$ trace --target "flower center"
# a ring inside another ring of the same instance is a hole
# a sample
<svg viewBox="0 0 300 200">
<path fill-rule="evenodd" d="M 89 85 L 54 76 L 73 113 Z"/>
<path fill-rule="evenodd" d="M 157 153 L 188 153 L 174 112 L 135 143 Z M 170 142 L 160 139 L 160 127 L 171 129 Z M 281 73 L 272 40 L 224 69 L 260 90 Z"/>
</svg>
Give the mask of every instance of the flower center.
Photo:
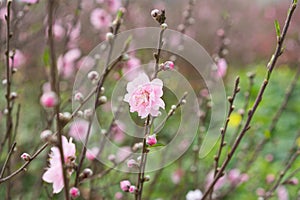
<svg viewBox="0 0 300 200">
<path fill-rule="evenodd" d="M 135 95 L 135 106 L 137 106 L 147 104 L 149 103 L 150 95 L 148 91 L 144 90 L 143 90 L 138 93 L 140 94 Z"/>
</svg>

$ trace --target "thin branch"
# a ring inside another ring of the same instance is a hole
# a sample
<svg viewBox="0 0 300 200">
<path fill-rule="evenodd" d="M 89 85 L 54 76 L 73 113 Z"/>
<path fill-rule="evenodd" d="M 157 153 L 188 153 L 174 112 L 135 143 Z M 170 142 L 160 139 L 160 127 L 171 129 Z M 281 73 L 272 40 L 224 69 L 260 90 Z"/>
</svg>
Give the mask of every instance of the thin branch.
<svg viewBox="0 0 300 200">
<path fill-rule="evenodd" d="M 290 7 L 283 29 L 282 33 L 280 35 L 277 39 L 277 44 L 276 49 L 270 60 L 270 61 L 267 66 L 267 71 L 265 79 L 262 84 L 258 94 L 254 103 L 252 107 L 248 112 L 248 116 L 244 126 L 243 127 L 236 140 L 231 150 L 228 154 L 221 167 L 211 184 L 208 187 L 206 191 L 203 195 L 202 200 L 205 200 L 211 190 L 217 182 L 223 175 L 225 169 L 231 160 L 238 147 L 247 131 L 250 129 L 250 124 L 255 113 L 262 100 L 263 96 L 264 93 L 269 82 L 271 75 L 276 64 L 278 59 L 283 52 L 282 46 L 288 30 L 292 17 L 297 5 L 297 1 L 293 0 Z"/>
<path fill-rule="evenodd" d="M 1 179 L 3 177 L 5 170 L 12 154 L 16 145 L 16 142 L 14 142 L 10 148 L 10 150 L 5 161 L 3 166 L 1 170 L 0 177 Z"/>
</svg>

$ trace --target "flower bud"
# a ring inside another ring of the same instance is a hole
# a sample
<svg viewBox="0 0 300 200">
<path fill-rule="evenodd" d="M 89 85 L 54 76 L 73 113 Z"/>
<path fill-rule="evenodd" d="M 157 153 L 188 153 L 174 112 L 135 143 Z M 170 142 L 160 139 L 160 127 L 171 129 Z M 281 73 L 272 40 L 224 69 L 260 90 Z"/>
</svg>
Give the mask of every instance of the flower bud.
<svg viewBox="0 0 300 200">
<path fill-rule="evenodd" d="M 173 70 L 175 65 L 174 64 L 172 61 L 167 61 L 159 66 L 162 68 L 160 69 L 165 70 Z"/>
<path fill-rule="evenodd" d="M 139 164 L 133 159 L 131 159 L 127 161 L 127 167 L 130 168 L 139 167 Z"/>
<path fill-rule="evenodd" d="M 150 146 L 152 146 L 156 144 L 157 143 L 156 134 L 152 134 L 154 135 L 149 135 L 146 139 L 146 143 Z"/>
<path fill-rule="evenodd" d="M 72 198 L 75 199 L 80 196 L 80 190 L 78 188 L 74 187 L 72 187 L 71 189 L 70 187 L 69 193 Z"/>
<path fill-rule="evenodd" d="M 129 192 L 131 193 L 135 193 L 136 191 L 136 186 L 132 185 L 129 187 Z"/>
<path fill-rule="evenodd" d="M 161 23 L 161 28 L 164 30 L 168 28 L 168 27 L 167 23 L 163 23 L 162 25 Z"/>
<path fill-rule="evenodd" d="M 107 33 L 106 34 L 106 39 L 109 43 L 110 42 L 113 40 L 114 36 L 114 34 L 110 32 L 109 32 Z"/>
<path fill-rule="evenodd" d="M 46 92 L 41 96 L 40 101 L 41 105 L 45 108 L 52 108 L 58 104 L 58 99 L 57 94 L 52 91 L 48 91 L 50 92 Z"/>
<path fill-rule="evenodd" d="M 110 162 L 115 162 L 116 158 L 117 157 L 113 154 L 111 154 L 108 156 L 108 160 L 112 161 Z"/>
<path fill-rule="evenodd" d="M 89 168 L 85 168 L 82 173 L 86 176 L 84 177 L 91 177 L 93 175 L 93 171 Z"/>
<path fill-rule="evenodd" d="M 107 97 L 106 96 L 102 96 L 100 97 L 99 98 L 99 102 L 100 106 L 101 104 L 105 104 L 107 101 Z"/>
<path fill-rule="evenodd" d="M 97 83 L 95 82 L 99 79 L 99 75 L 98 72 L 94 71 L 92 71 L 88 73 L 88 79 L 92 81 L 93 83 Z"/>
<path fill-rule="evenodd" d="M 16 92 L 11 92 L 10 96 L 10 100 L 11 98 L 12 100 L 17 98 L 18 96 Z"/>
<path fill-rule="evenodd" d="M 90 119 L 92 117 L 93 113 L 92 109 L 85 109 L 84 112 L 84 118 L 86 119 Z"/>
<path fill-rule="evenodd" d="M 173 110 L 174 110 L 178 107 L 176 105 L 172 105 L 171 108 Z"/>
<path fill-rule="evenodd" d="M 74 100 L 81 103 L 82 101 L 83 103 L 84 98 L 83 94 L 79 92 L 77 92 L 76 94 L 75 92 L 74 99 Z"/>
<path fill-rule="evenodd" d="M 128 180 L 124 180 L 120 182 L 120 187 L 122 191 L 127 192 L 128 192 L 131 185 L 131 184 Z"/>
<path fill-rule="evenodd" d="M 151 15 L 155 20 L 156 18 L 159 14 L 161 12 L 157 9 L 153 9 L 151 12 Z"/>
<path fill-rule="evenodd" d="M 145 183 L 146 182 L 150 181 L 150 175 L 146 175 L 144 178 Z"/>
<path fill-rule="evenodd" d="M 21 156 L 21 158 L 25 161 L 30 161 L 31 157 L 28 153 L 23 153 Z"/>
<path fill-rule="evenodd" d="M 2 82 L 3 85 L 6 85 L 7 83 L 7 79 L 3 79 Z"/>
<path fill-rule="evenodd" d="M 49 140 L 52 135 L 53 134 L 51 130 L 45 130 L 41 132 L 40 137 L 44 142 L 45 140 L 45 142 Z"/>
</svg>

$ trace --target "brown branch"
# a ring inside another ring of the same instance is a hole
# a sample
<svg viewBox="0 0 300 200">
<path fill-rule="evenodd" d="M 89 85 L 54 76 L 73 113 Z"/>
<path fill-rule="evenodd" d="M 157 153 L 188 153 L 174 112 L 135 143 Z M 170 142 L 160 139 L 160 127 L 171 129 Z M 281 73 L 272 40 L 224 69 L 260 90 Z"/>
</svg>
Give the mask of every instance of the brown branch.
<svg viewBox="0 0 300 200">
<path fill-rule="evenodd" d="M 267 71 L 265 79 L 262 84 L 260 88 L 259 92 L 251 109 L 249 110 L 247 119 L 232 148 L 228 154 L 221 167 L 211 184 L 209 185 L 207 189 L 204 193 L 202 199 L 203 200 L 205 200 L 207 196 L 208 196 L 210 191 L 221 177 L 222 177 L 225 169 L 231 160 L 238 147 L 247 131 L 250 129 L 250 124 L 255 113 L 261 101 L 262 101 L 263 95 L 269 82 L 271 75 L 276 64 L 278 59 L 283 52 L 282 46 L 288 30 L 292 17 L 297 5 L 297 1 L 293 0 L 290 7 L 283 29 L 282 33 L 277 38 L 277 44 L 276 49 L 270 60 L 270 61 L 267 66 Z"/>
<path fill-rule="evenodd" d="M 14 142 L 10 148 L 10 152 L 9 150 L 7 157 L 1 170 L 0 177 L 1 179 L 3 177 L 5 170 L 12 154 L 16 145 L 16 142 Z"/>
</svg>

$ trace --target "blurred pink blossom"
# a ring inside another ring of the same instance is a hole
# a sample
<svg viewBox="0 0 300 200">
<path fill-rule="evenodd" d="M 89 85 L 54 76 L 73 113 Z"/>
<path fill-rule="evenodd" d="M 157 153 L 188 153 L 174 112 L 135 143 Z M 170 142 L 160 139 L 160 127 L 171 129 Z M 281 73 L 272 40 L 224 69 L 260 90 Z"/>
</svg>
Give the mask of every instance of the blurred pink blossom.
<svg viewBox="0 0 300 200">
<path fill-rule="evenodd" d="M 31 4 L 34 4 L 39 2 L 39 0 L 20 0 L 20 2 Z"/>
<path fill-rule="evenodd" d="M 275 175 L 273 174 L 268 174 L 266 178 L 266 182 L 269 184 L 273 182 L 275 179 Z"/>
<path fill-rule="evenodd" d="M 53 193 L 58 193 L 63 189 L 64 185 L 61 160 L 60 153 L 58 147 L 52 147 L 49 156 L 49 168 L 47 168 L 47 171 L 43 174 L 42 178 L 45 182 L 52 183 L 53 185 Z M 75 145 L 76 144 L 72 143 L 72 138 L 69 139 L 69 142 L 65 136 L 62 136 L 62 145 L 64 153 L 64 160 L 67 165 L 70 165 L 74 160 L 76 156 L 75 157 L 76 150 Z M 68 170 L 69 174 L 71 175 L 72 171 Z"/>
<path fill-rule="evenodd" d="M 277 191 L 278 199 L 283 200 L 289 200 L 289 195 L 287 190 L 286 187 L 281 185 L 281 186 L 278 187 Z"/>
<path fill-rule="evenodd" d="M 90 17 L 90 21 L 94 28 L 100 30 L 98 29 L 106 28 L 108 27 L 112 20 L 111 16 L 105 10 L 98 8 L 97 8 L 93 10 Z"/>
<path fill-rule="evenodd" d="M 132 152 L 130 147 L 129 146 L 126 146 L 119 148 L 118 152 L 116 154 L 116 161 L 119 162 L 123 161 L 127 158 L 129 157 Z"/>
<path fill-rule="evenodd" d="M 87 159 L 91 161 L 95 159 L 99 151 L 99 148 L 98 147 L 94 147 L 90 149 L 87 149 L 86 156 Z"/>
<path fill-rule="evenodd" d="M 89 122 L 85 120 L 81 119 L 75 121 L 73 121 L 70 127 L 69 134 L 72 137 L 76 140 L 79 141 L 85 138 L 88 130 Z"/>
<path fill-rule="evenodd" d="M 216 76 L 219 78 L 221 78 L 225 76 L 227 71 L 227 63 L 225 59 L 224 58 L 220 58 L 219 60 L 218 58 L 217 65 L 217 72 Z"/>
<path fill-rule="evenodd" d="M 108 7 L 111 12 L 116 12 L 121 6 L 121 0 L 105 0 L 106 4 L 107 2 Z"/>
<path fill-rule="evenodd" d="M 120 192 L 116 192 L 115 195 L 115 199 L 117 200 L 121 200 L 123 198 L 123 194 Z"/>
<path fill-rule="evenodd" d="M 56 22 L 53 26 L 53 32 L 54 38 L 60 41 L 64 38 L 66 32 L 64 28 L 60 23 Z"/>
<path fill-rule="evenodd" d="M 129 189 L 130 194 L 131 193 L 134 193 L 136 190 L 136 186 L 132 185 L 131 185 Z"/>
<path fill-rule="evenodd" d="M 126 63 L 123 67 L 122 69 L 123 75 L 124 73 L 127 80 L 131 81 L 135 78 L 136 78 L 137 75 L 143 71 L 140 69 L 141 63 L 140 59 L 139 59 L 135 57 L 131 57 Z"/>
<path fill-rule="evenodd" d="M 260 197 L 264 196 L 265 194 L 265 190 L 262 188 L 257 188 L 256 190 L 256 194 Z"/>
<path fill-rule="evenodd" d="M 81 54 L 81 53 L 80 49 L 76 48 L 70 50 L 62 56 L 63 55 L 59 56 L 57 64 L 58 70 L 61 75 L 66 78 L 70 78 L 73 75 L 76 68 L 75 67 L 76 61 L 80 58 Z"/>
<path fill-rule="evenodd" d="M 120 187 L 122 191 L 127 192 L 128 192 L 131 185 L 130 181 L 126 180 L 124 180 L 120 182 Z"/>
<path fill-rule="evenodd" d="M 16 49 L 14 55 L 13 60 L 11 59 L 9 59 L 9 65 L 15 67 L 13 68 L 18 68 L 22 66 L 24 63 L 25 65 L 26 59 L 24 55 L 20 50 Z"/>
<path fill-rule="evenodd" d="M 127 88 L 126 89 L 128 93 L 124 96 L 124 101 L 129 103 L 130 107 L 130 112 L 138 112 L 138 114 L 142 119 L 147 117 L 149 114 L 153 116 L 158 116 L 159 114 L 159 109 L 160 107 L 164 109 L 165 108 L 165 104 L 163 100 L 161 98 L 163 94 L 163 82 L 159 79 L 157 78 L 151 81 L 149 79 L 147 75 L 143 73 L 142 73 L 135 79 L 127 84 Z"/>
<path fill-rule="evenodd" d="M 44 93 L 43 94 L 40 99 L 40 101 L 41 105 L 45 108 L 51 108 L 57 105 L 58 101 L 58 97 L 57 97 L 56 93 L 52 92 L 53 91 L 49 91 Z"/>
<path fill-rule="evenodd" d="M 117 124 L 113 124 L 112 128 L 111 129 L 111 135 L 113 140 L 118 143 L 122 143 L 123 142 L 125 138 L 125 133 L 124 135 L 123 130 L 125 130 L 125 125 L 123 123 L 119 122 Z"/>
<path fill-rule="evenodd" d="M 184 175 L 184 171 L 182 169 L 178 169 L 172 173 L 171 178 L 172 182 L 175 184 L 179 184 L 181 180 Z"/>
<path fill-rule="evenodd" d="M 222 188 L 226 183 L 227 176 L 225 175 L 219 179 L 216 183 L 214 187 L 215 190 L 218 190 Z M 210 171 L 206 178 L 206 189 L 207 189 L 209 185 L 210 185 L 214 178 L 214 171 L 212 171 L 214 170 Z"/>
</svg>

